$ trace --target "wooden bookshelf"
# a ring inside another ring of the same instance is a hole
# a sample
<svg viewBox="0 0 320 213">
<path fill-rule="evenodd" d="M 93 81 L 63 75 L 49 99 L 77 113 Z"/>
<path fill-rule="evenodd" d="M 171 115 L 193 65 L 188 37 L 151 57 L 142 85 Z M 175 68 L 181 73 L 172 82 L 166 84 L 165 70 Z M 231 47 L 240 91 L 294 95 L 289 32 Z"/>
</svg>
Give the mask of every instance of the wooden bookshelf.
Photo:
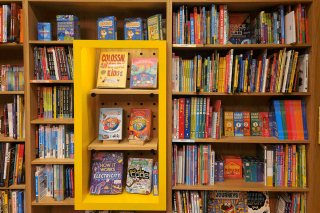
<svg viewBox="0 0 320 213">
<path fill-rule="evenodd" d="M 31 124 L 74 124 L 74 119 L 72 118 L 39 118 L 41 119 L 36 119 L 31 121 Z"/>
<path fill-rule="evenodd" d="M 58 158 L 37 158 L 35 159 L 30 163 L 34 165 L 49 164 L 74 164 L 74 159 L 72 158 L 56 159 Z"/>
<path fill-rule="evenodd" d="M 44 41 L 33 40 L 29 41 L 30 44 L 43 45 L 72 45 L 73 43 L 73 41 Z"/>
<path fill-rule="evenodd" d="M 257 92 L 251 93 L 232 93 L 214 92 L 172 92 L 172 95 L 193 95 L 212 96 L 309 96 L 312 94 L 309 92 L 302 92 L 284 93 L 269 93 L 271 92 L 263 93 L 255 93 Z"/>
<path fill-rule="evenodd" d="M 55 201 L 52 197 L 48 197 L 48 196 L 44 198 L 39 202 L 37 204 L 36 200 L 33 200 L 32 203 L 33 206 L 65 206 L 74 205 L 74 198 L 65 198 L 65 200 L 63 201 Z"/>
<path fill-rule="evenodd" d="M 0 136 L 0 142 L 25 142 L 25 141 L 24 137 L 23 139 L 14 139 L 11 137 L 4 137 L 2 133 Z"/>
<path fill-rule="evenodd" d="M 58 84 L 67 84 L 74 83 L 74 80 L 30 80 L 30 83 L 33 84 L 45 83 Z"/>
<path fill-rule="evenodd" d="M 20 94 L 24 94 L 24 91 L 0 91 L 0 95 L 9 95 Z"/>
<path fill-rule="evenodd" d="M 126 94 L 139 95 L 146 95 L 155 94 L 159 94 L 159 90 L 157 89 L 152 90 L 140 89 L 94 89 L 89 92 L 92 94 L 123 94 L 128 95 Z"/>
<path fill-rule="evenodd" d="M 158 138 L 153 138 L 148 142 L 146 142 L 143 146 L 139 145 L 133 145 L 129 144 L 129 140 L 127 139 L 124 140 L 119 142 L 118 144 L 103 144 L 103 142 L 98 139 L 96 139 L 88 146 L 88 150 L 157 150 L 158 146 Z"/>
<path fill-rule="evenodd" d="M 17 190 L 22 189 L 26 189 L 26 185 L 25 184 L 21 184 L 19 185 L 12 185 L 8 187 L 0 187 L 0 190 L 6 189 Z"/>
</svg>

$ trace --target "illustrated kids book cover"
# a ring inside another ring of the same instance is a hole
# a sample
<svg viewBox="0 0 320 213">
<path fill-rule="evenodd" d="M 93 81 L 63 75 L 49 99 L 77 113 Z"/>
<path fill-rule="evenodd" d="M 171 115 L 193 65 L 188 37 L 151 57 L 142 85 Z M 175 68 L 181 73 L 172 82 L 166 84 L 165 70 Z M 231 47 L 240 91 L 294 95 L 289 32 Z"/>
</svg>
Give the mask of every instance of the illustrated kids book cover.
<svg viewBox="0 0 320 213">
<path fill-rule="evenodd" d="M 128 52 L 101 52 L 99 62 L 99 66 L 97 83 L 97 87 L 100 88 L 125 88 L 126 86 L 127 69 L 128 57 Z"/>
<path fill-rule="evenodd" d="M 114 16 L 109 16 L 107 17 L 100 17 L 97 19 L 97 23 L 98 27 L 97 26 L 98 32 L 98 40 L 117 40 L 117 18 Z"/>
<path fill-rule="evenodd" d="M 240 137 L 244 136 L 243 123 L 243 113 L 241 112 L 234 112 L 234 124 L 235 128 L 234 132 L 236 137 Z"/>
<path fill-rule="evenodd" d="M 247 192 L 247 197 L 248 213 L 270 213 L 269 201 L 269 197 L 268 192 Z"/>
<path fill-rule="evenodd" d="M 100 108 L 99 129 L 99 140 L 122 140 L 122 133 L 123 117 L 122 119 L 123 113 L 123 109 L 121 108 Z"/>
<path fill-rule="evenodd" d="M 129 126 L 129 135 L 128 139 L 131 140 L 140 140 L 149 141 L 150 137 L 151 119 L 151 109 L 139 108 L 132 108 L 131 110 Z"/>
<path fill-rule="evenodd" d="M 161 33 L 160 26 L 161 22 L 161 18 L 160 14 L 156 14 L 156 15 L 149 17 L 147 22 L 148 24 L 148 39 L 151 40 L 161 40 L 160 31 Z"/>
<path fill-rule="evenodd" d="M 157 86 L 157 58 L 134 58 L 132 59 L 131 72 L 130 87 L 133 88 L 156 88 Z"/>
<path fill-rule="evenodd" d="M 269 126 L 269 117 L 268 112 L 263 112 L 261 113 L 262 117 L 262 129 L 263 127 L 262 132 L 263 132 L 262 136 L 265 137 L 270 137 Z"/>
<path fill-rule="evenodd" d="M 126 182 L 126 190 L 128 193 L 141 194 L 147 194 L 151 193 L 152 172 L 153 160 L 154 159 L 134 158 L 129 158 L 128 161 L 127 179 Z"/>
<path fill-rule="evenodd" d="M 106 195 L 117 194 L 122 193 L 123 165 L 124 156 L 122 152 L 108 152 L 102 151 L 100 152 L 94 152 L 92 158 L 92 167 L 91 178 L 90 193 L 97 195 Z"/>
<path fill-rule="evenodd" d="M 229 36 L 228 40 L 229 40 L 228 44 L 250 44 L 251 42 L 251 38 L 250 19 L 250 14 L 248 13 L 229 13 Z"/>
<path fill-rule="evenodd" d="M 143 29 L 142 18 L 125 18 L 124 21 L 125 39 L 126 40 L 143 40 Z"/>
<path fill-rule="evenodd" d="M 225 136 L 234 136 L 233 120 L 233 112 L 225 112 L 224 117 L 225 115 Z"/>
<path fill-rule="evenodd" d="M 243 192 L 223 191 L 208 191 L 208 213 L 248 213 L 247 196 L 247 192 Z"/>
<path fill-rule="evenodd" d="M 251 128 L 251 136 L 257 136 L 261 135 L 259 133 L 259 121 L 258 112 L 250 112 Z"/>
<path fill-rule="evenodd" d="M 244 132 L 244 136 L 250 136 L 250 112 L 248 111 L 244 111 L 243 114 L 243 120 Z"/>
</svg>

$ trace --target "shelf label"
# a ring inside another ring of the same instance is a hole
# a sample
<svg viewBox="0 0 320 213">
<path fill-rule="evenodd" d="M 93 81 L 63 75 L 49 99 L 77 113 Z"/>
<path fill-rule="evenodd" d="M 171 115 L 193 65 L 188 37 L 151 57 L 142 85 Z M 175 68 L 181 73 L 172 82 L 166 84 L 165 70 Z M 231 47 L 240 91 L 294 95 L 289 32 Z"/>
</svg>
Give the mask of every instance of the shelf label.
<svg viewBox="0 0 320 213">
<path fill-rule="evenodd" d="M 193 139 L 172 139 L 172 142 L 187 143 L 193 143 L 196 141 Z"/>
<path fill-rule="evenodd" d="M 173 47 L 196 47 L 196 44 L 173 44 Z"/>
</svg>

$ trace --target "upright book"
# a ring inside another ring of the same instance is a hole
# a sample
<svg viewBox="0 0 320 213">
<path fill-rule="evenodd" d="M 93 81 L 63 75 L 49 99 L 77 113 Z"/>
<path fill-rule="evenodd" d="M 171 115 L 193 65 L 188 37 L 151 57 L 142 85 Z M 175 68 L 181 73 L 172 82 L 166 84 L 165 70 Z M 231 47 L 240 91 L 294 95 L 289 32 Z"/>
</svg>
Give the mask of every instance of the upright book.
<svg viewBox="0 0 320 213">
<path fill-rule="evenodd" d="M 124 34 L 125 40 L 143 40 L 142 34 L 143 36 L 143 31 L 142 18 L 125 18 L 124 20 L 125 36 Z"/>
<path fill-rule="evenodd" d="M 98 40 L 117 40 L 117 18 L 114 16 L 110 16 L 108 17 L 101 17 L 97 19 L 97 23 L 98 27 L 97 26 L 98 32 Z"/>
<path fill-rule="evenodd" d="M 99 62 L 97 85 L 98 88 L 125 88 L 126 86 L 127 67 L 128 59 L 128 53 L 126 52 L 101 52 Z"/>
<path fill-rule="evenodd" d="M 121 108 L 100 108 L 99 129 L 99 140 L 121 140 L 122 138 L 122 133 L 123 117 L 122 119 L 123 113 L 123 109 Z"/>
<path fill-rule="evenodd" d="M 132 61 L 131 70 L 131 74 L 130 87 L 133 88 L 156 88 L 157 86 L 157 58 L 133 58 Z"/>
<path fill-rule="evenodd" d="M 129 126 L 129 140 L 139 140 L 148 141 L 150 138 L 151 118 L 151 109 L 136 108 L 132 108 L 131 110 Z"/>
<path fill-rule="evenodd" d="M 101 195 L 105 195 L 118 194 L 122 193 L 123 168 L 123 162 L 124 156 L 122 152 L 108 152 L 102 151 L 93 153 L 92 162 L 91 182 L 90 189 L 90 194 Z"/>
</svg>

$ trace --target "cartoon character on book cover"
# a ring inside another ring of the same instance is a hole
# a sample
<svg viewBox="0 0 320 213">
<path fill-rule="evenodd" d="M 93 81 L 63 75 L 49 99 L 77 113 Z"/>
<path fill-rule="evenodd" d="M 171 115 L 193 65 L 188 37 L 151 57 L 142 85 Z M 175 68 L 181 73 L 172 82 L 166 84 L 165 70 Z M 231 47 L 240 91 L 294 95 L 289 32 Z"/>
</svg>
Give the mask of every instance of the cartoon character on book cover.
<svg viewBox="0 0 320 213">
<path fill-rule="evenodd" d="M 229 36 L 228 40 L 229 40 L 228 44 L 250 44 L 251 42 L 250 37 L 251 39 L 250 20 L 250 14 L 248 13 L 229 13 Z"/>
<path fill-rule="evenodd" d="M 149 141 L 150 137 L 151 119 L 151 109 L 133 108 L 131 110 L 129 126 L 129 135 L 128 139 L 131 140 L 138 140 Z"/>
<path fill-rule="evenodd" d="M 268 192 L 247 192 L 247 199 L 248 209 L 248 213 L 270 213 L 269 201 L 269 197 Z"/>
<path fill-rule="evenodd" d="M 217 191 L 208 191 L 208 213 L 248 213 L 247 198 L 247 192 Z"/>
<path fill-rule="evenodd" d="M 234 112 L 234 124 L 235 128 L 234 135 L 237 137 L 242 137 L 244 136 L 243 123 L 243 113 L 241 112 Z"/>
<path fill-rule="evenodd" d="M 100 56 L 98 72 L 97 87 L 100 88 L 125 88 L 126 86 L 127 67 L 128 57 L 128 53 L 126 52 L 101 52 Z"/>
<path fill-rule="evenodd" d="M 131 72 L 130 87 L 133 88 L 156 88 L 157 86 L 157 58 L 134 58 L 132 59 Z"/>
<path fill-rule="evenodd" d="M 122 119 L 123 109 L 121 108 L 100 108 L 99 130 L 99 140 L 121 140 L 122 138 L 122 123 L 123 125 Z"/>
<path fill-rule="evenodd" d="M 90 192 L 91 194 L 100 195 L 102 194 L 106 195 L 117 194 L 122 193 L 122 186 L 123 166 L 123 162 L 124 156 L 122 152 L 108 152 L 102 151 L 93 153 L 92 160 L 92 166 L 91 179 Z"/>
<path fill-rule="evenodd" d="M 142 18 L 125 18 L 124 20 L 125 36 L 125 40 L 143 40 L 143 31 Z"/>
<path fill-rule="evenodd" d="M 158 13 L 157 15 L 156 15 L 149 17 L 147 21 L 148 25 L 148 36 L 149 40 L 161 40 L 160 33 L 160 18 Z"/>
<path fill-rule="evenodd" d="M 97 19 L 98 31 L 98 40 L 117 40 L 117 18 L 114 16 L 111 16 L 107 17 L 101 17 Z"/>
</svg>

